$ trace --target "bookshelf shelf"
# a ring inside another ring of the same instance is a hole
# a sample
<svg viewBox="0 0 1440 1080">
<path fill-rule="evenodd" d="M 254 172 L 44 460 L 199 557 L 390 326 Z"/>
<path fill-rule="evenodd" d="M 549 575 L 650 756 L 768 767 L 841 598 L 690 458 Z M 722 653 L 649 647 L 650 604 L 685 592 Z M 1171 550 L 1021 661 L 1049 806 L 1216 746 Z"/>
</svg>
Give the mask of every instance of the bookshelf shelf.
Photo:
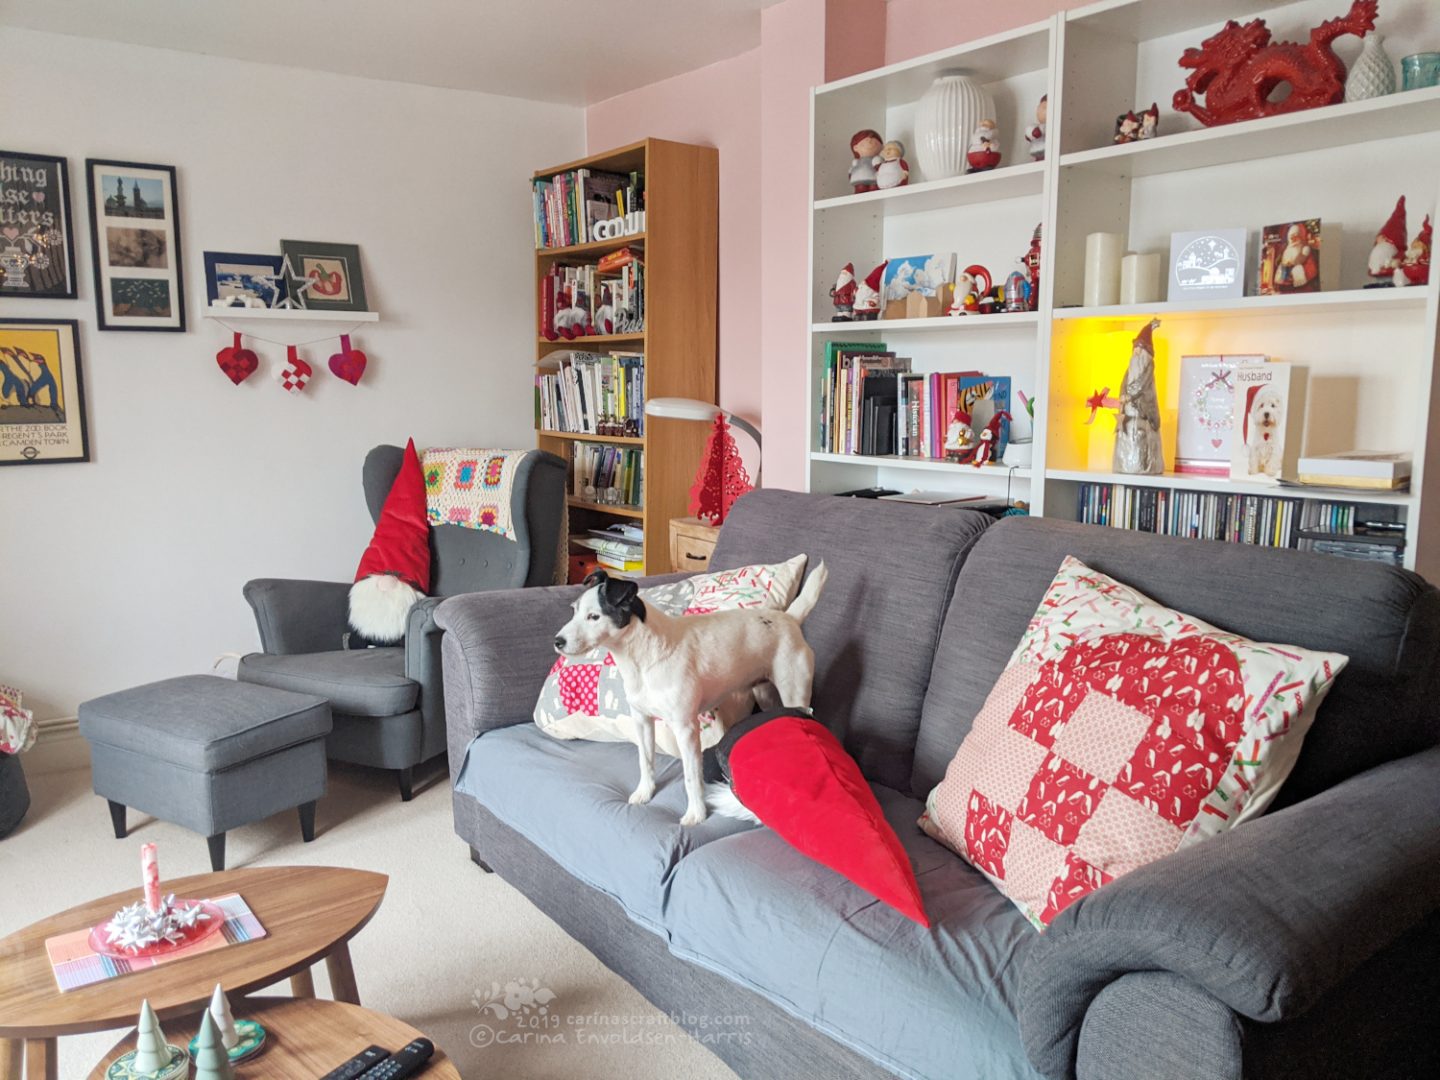
<svg viewBox="0 0 1440 1080">
<path fill-rule="evenodd" d="M 855 210 L 888 214 L 911 214 L 942 208 L 989 202 L 1001 199 L 1040 195 L 1043 191 L 1045 171 L 1044 164 L 1034 162 L 1003 167 L 987 172 L 968 174 L 953 178 L 908 184 L 900 187 L 818 200 L 813 204 L 816 212 Z"/>
<path fill-rule="evenodd" d="M 810 329 L 814 334 L 844 336 L 868 332 L 879 332 L 889 336 L 912 333 L 978 332 L 985 330 L 1037 326 L 1040 316 L 1034 312 L 1002 313 L 978 316 L 944 316 L 933 318 L 907 319 L 883 319 L 834 323 L 813 323 Z"/>
<path fill-rule="evenodd" d="M 811 452 L 811 460 L 840 464 L 870 466 L 881 468 L 899 468 L 919 472 L 940 473 L 968 479 L 986 480 L 995 479 L 1004 480 L 1008 478 L 1029 480 L 1032 475 L 1029 468 L 1009 468 L 1004 466 L 988 465 L 977 468 L 972 465 L 936 459 L 883 455 L 879 456 L 840 454 L 824 452 Z"/>
<path fill-rule="evenodd" d="M 552 341 L 536 335 L 537 379 L 542 367 L 553 368 L 555 354 L 568 351 L 601 353 L 644 353 L 644 390 L 646 397 L 687 397 L 714 403 L 717 399 L 718 159 L 716 149 L 656 139 L 645 140 L 534 173 L 539 181 L 577 170 L 642 174 L 646 231 L 610 240 L 535 250 L 537 311 L 542 277 L 559 264 L 592 262 L 607 253 L 628 246 L 644 248 L 645 331 Z M 573 494 L 567 496 L 568 531 L 572 539 L 589 529 L 622 520 L 641 523 L 646 575 L 669 569 L 669 521 L 687 514 L 689 488 L 711 428 L 701 423 L 646 418 L 643 437 L 603 436 L 540 429 L 537 411 L 537 446 L 565 459 L 573 470 L 578 443 L 602 443 L 640 456 L 643 497 L 639 506 L 594 503 Z"/>
<path fill-rule="evenodd" d="M 1361 314 L 1368 309 L 1378 312 L 1410 311 L 1424 313 L 1428 299 L 1428 290 L 1423 288 L 1390 288 L 1386 289 L 1355 289 L 1316 293 L 1261 297 L 1247 297 L 1203 303 L 1159 303 L 1130 306 L 1055 308 L 1052 317 L 1058 320 L 1097 319 L 1131 322 L 1149 317 L 1172 318 L 1200 317 L 1305 316 L 1323 312 Z"/>
<path fill-rule="evenodd" d="M 1413 505 L 1417 500 L 1412 492 L 1349 490 L 1330 488 L 1310 490 L 1295 487 L 1233 481 L 1226 477 L 1201 474 L 1168 472 L 1158 476 L 1133 475 L 1103 471 L 1050 469 L 1046 471 L 1046 478 L 1051 480 L 1111 484 L 1197 491 L 1236 495 L 1247 495 L 1331 502 L 1351 502 L 1406 506 Z"/>
</svg>

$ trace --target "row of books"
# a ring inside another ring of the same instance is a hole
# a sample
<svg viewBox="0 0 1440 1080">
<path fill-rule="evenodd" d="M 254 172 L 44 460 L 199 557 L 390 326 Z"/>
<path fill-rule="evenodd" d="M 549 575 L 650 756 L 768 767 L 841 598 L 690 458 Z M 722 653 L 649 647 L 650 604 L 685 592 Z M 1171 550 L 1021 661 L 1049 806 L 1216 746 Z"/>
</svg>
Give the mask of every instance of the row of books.
<svg viewBox="0 0 1440 1080">
<path fill-rule="evenodd" d="M 607 268 L 597 264 L 555 265 L 540 279 L 539 334 L 548 340 L 604 334 L 637 333 L 644 330 L 644 261 L 632 251 L 629 258 L 621 264 Z"/>
<path fill-rule="evenodd" d="M 618 447 L 614 445 L 576 442 L 571 467 L 572 495 L 588 502 L 637 508 L 643 504 L 643 453 L 637 448 Z"/>
<path fill-rule="evenodd" d="M 572 535 L 571 539 L 578 546 L 593 552 L 595 560 L 601 567 L 623 573 L 642 572 L 644 567 L 643 529 L 638 523 L 618 523 L 603 529 L 592 529 L 583 535 Z"/>
<path fill-rule="evenodd" d="M 582 168 L 533 181 L 533 202 L 536 248 L 547 248 L 571 246 L 594 240 L 593 228 L 595 223 L 642 212 L 644 205 L 644 176 L 638 172 L 623 174 Z"/>
<path fill-rule="evenodd" d="M 1299 549 L 1365 561 L 1373 561 L 1396 566 L 1403 566 L 1405 545 L 1405 528 L 1403 522 L 1386 519 L 1381 515 L 1395 511 L 1361 504 L 1334 502 L 1313 502 L 1307 504 L 1297 544 Z"/>
<path fill-rule="evenodd" d="M 1077 517 L 1083 523 L 1149 532 L 1161 535 L 1216 540 L 1272 547 L 1293 547 L 1299 523 L 1299 501 L 1265 496 L 1195 492 L 1103 483 L 1082 483 L 1078 485 Z"/>
<path fill-rule="evenodd" d="M 594 434 L 622 433 L 639 436 L 644 434 L 645 374 L 643 353 L 614 353 L 606 355 L 583 352 L 552 353 L 536 376 L 535 420 L 540 430 Z"/>
</svg>

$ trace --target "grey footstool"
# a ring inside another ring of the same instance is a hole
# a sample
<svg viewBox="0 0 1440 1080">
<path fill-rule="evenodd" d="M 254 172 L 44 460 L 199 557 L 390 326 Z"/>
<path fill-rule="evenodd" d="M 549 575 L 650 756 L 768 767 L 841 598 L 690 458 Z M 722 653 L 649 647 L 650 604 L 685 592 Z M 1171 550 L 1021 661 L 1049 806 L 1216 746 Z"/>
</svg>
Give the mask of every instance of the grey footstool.
<svg viewBox="0 0 1440 1080">
<path fill-rule="evenodd" d="M 116 838 L 125 837 L 127 806 L 206 835 L 213 870 L 224 869 L 225 831 L 298 806 L 303 840 L 313 840 L 315 803 L 327 787 L 325 740 L 333 723 L 325 698 L 209 676 L 197 675 L 169 679 L 114 693 L 79 706 L 80 731 L 91 745 L 93 791 L 108 800 Z"/>
</svg>

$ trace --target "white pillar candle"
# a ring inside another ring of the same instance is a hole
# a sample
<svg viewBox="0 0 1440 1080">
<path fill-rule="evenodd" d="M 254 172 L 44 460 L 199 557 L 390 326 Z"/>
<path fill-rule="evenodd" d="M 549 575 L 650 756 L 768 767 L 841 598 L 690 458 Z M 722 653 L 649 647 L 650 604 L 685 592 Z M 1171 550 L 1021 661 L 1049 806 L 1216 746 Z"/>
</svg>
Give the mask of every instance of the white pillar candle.
<svg viewBox="0 0 1440 1080">
<path fill-rule="evenodd" d="M 1161 262 L 1159 253 L 1127 253 L 1121 262 L 1120 287 L 1120 303 L 1127 305 L 1151 304 L 1160 301 L 1160 274 Z"/>
<path fill-rule="evenodd" d="M 1116 305 L 1120 298 L 1120 270 L 1125 238 L 1115 233 L 1091 233 L 1086 239 L 1085 277 L 1084 282 L 1084 306 L 1091 307 Z"/>
</svg>

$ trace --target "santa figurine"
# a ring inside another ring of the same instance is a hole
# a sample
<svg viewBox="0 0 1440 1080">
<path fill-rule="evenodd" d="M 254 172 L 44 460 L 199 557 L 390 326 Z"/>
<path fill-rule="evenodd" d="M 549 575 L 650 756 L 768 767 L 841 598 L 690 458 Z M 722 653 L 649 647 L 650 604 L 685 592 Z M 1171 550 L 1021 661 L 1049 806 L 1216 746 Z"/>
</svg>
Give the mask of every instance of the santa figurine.
<svg viewBox="0 0 1440 1080">
<path fill-rule="evenodd" d="M 1394 272 L 1394 284 L 1398 287 L 1428 284 L 1432 238 L 1431 218 L 1427 215 L 1420 231 L 1408 247 L 1404 261 Z"/>
<path fill-rule="evenodd" d="M 859 321 L 873 320 L 879 317 L 881 301 L 881 289 L 883 274 L 888 264 L 888 260 L 876 266 L 856 288 L 853 311 L 855 319 Z"/>
<path fill-rule="evenodd" d="M 973 265 L 966 268 L 958 275 L 954 291 L 954 299 L 947 313 L 951 316 L 961 316 L 981 313 L 980 301 L 990 290 L 992 282 L 989 272 L 983 266 Z"/>
<path fill-rule="evenodd" d="M 853 264 L 848 262 L 842 269 L 830 293 L 836 312 L 831 322 L 851 321 L 855 318 L 854 307 L 857 292 L 857 288 Z"/>
<path fill-rule="evenodd" d="M 875 162 L 882 149 L 883 141 L 878 133 L 870 129 L 864 129 L 853 135 L 850 143 L 852 159 L 848 174 L 849 182 L 857 194 L 877 190 Z"/>
<path fill-rule="evenodd" d="M 950 460 L 968 460 L 975 447 L 975 434 L 971 426 L 972 420 L 971 415 L 958 407 L 953 415 L 947 428 L 943 446 L 944 456 Z"/>
<path fill-rule="evenodd" d="M 357 636 L 369 645 L 393 645 L 405 637 L 409 613 L 416 602 L 424 597 L 429 586 L 431 554 L 425 485 L 420 461 L 412 439 L 407 442 L 399 470 L 382 507 L 372 539 L 361 560 L 349 596 L 349 624 L 356 635 L 348 635 L 347 648 L 358 648 Z"/>
<path fill-rule="evenodd" d="M 1154 138 L 1158 135 L 1158 127 L 1160 115 L 1157 103 L 1152 103 L 1151 107 L 1140 115 L 1141 125 L 1138 134 L 1138 140 L 1148 140 Z"/>
<path fill-rule="evenodd" d="M 1040 99 L 1035 112 L 1035 125 L 1024 133 L 1029 147 L 1029 153 L 1033 161 L 1043 161 L 1045 157 L 1045 132 L 1048 115 L 1048 93 Z"/>
<path fill-rule="evenodd" d="M 1011 415 L 1005 410 L 998 410 L 981 433 L 971 463 L 977 468 L 983 466 L 994 458 L 999 442 L 1003 424 L 1011 420 Z"/>
<path fill-rule="evenodd" d="M 909 177 L 909 166 L 904 158 L 905 150 L 904 144 L 896 139 L 885 143 L 873 161 L 876 168 L 876 183 L 880 189 L 888 189 L 907 185 Z"/>
<path fill-rule="evenodd" d="M 998 128 L 995 120 L 986 118 L 980 121 L 973 133 L 967 154 L 968 171 L 973 173 L 992 170 L 1000 164 L 1001 154 L 998 148 Z"/>
<path fill-rule="evenodd" d="M 1402 194 L 1386 223 L 1377 234 L 1367 264 L 1369 276 L 1377 280 L 1368 288 L 1389 287 L 1395 284 L 1394 277 L 1396 271 L 1402 264 L 1407 246 L 1407 224 L 1406 199 Z"/>
<path fill-rule="evenodd" d="M 1312 243 L 1312 239 L 1305 224 L 1296 221 L 1289 226 L 1286 237 L 1286 247 L 1282 250 L 1274 281 L 1278 293 L 1293 293 L 1318 291 L 1319 283 L 1318 251 Z"/>
</svg>

